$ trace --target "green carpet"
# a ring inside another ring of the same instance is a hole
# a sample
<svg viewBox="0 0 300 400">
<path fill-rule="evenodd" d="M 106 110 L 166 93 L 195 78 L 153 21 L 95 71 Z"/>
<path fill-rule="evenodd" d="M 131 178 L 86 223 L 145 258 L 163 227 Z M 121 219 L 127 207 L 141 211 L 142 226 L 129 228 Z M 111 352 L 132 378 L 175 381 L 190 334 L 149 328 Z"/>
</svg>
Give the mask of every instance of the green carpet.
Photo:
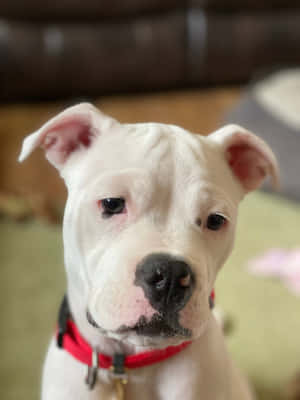
<svg viewBox="0 0 300 400">
<path fill-rule="evenodd" d="M 245 261 L 272 247 L 292 248 L 300 245 L 299 234 L 300 206 L 263 193 L 255 193 L 245 200 L 241 207 L 235 251 L 219 276 L 216 287 L 217 301 L 234 321 L 234 331 L 227 340 L 233 356 L 250 377 L 258 392 L 260 400 L 280 400 L 284 398 L 283 394 L 286 383 L 295 371 L 300 368 L 300 298 L 290 295 L 280 282 L 257 278 L 249 275 L 245 270 Z M 64 291 L 65 283 L 62 259 L 61 228 L 37 222 L 18 224 L 3 220 L 0 226 L 1 250 L 1 278 L 0 283 L 1 325 L 0 398 L 7 400 L 35 400 L 39 399 L 41 368 L 48 341 L 55 325 L 57 309 Z"/>
</svg>

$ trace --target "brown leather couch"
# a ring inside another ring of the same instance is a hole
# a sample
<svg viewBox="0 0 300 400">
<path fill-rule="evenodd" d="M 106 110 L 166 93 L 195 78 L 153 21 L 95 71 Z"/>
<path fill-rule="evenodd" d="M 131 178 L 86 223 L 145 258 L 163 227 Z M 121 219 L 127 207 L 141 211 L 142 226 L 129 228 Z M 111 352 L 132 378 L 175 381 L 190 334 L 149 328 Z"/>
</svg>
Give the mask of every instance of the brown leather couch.
<svg viewBox="0 0 300 400">
<path fill-rule="evenodd" d="M 124 1 L 118 0 L 55 0 L 42 2 L 38 0 L 2 0 L 0 6 L 0 100 L 38 99 L 74 96 L 78 97 L 97 96 L 107 92 L 159 89 L 177 87 L 239 82 L 246 81 L 258 71 L 278 66 L 297 65 L 300 61 L 300 3 L 295 0 L 240 0 L 130 0 Z"/>
</svg>

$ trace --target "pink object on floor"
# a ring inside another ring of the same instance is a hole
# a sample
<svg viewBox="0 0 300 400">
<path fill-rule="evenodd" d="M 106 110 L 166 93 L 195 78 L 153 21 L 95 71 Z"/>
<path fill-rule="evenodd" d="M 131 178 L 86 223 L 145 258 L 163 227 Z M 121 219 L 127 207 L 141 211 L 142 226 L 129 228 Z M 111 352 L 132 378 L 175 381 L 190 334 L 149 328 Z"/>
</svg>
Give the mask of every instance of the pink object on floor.
<svg viewBox="0 0 300 400">
<path fill-rule="evenodd" d="M 271 249 L 271 250 L 256 258 L 249 261 L 248 268 L 250 272 L 256 275 L 267 277 L 275 277 L 281 279 L 290 291 L 297 295 L 300 295 L 300 249 L 287 250 L 285 249 Z"/>
</svg>

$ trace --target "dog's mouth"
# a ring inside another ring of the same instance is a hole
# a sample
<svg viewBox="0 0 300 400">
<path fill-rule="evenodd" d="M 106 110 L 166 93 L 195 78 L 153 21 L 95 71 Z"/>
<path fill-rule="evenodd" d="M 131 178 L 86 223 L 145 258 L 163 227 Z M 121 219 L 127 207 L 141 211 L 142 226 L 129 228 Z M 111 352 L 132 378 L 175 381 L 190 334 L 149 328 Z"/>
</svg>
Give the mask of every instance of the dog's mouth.
<svg viewBox="0 0 300 400">
<path fill-rule="evenodd" d="M 148 321 L 144 316 L 141 316 L 136 324 L 132 327 L 123 326 L 118 329 L 118 332 L 122 333 L 126 333 L 132 331 L 136 333 L 137 335 L 154 337 L 152 336 L 159 336 L 169 338 L 177 336 L 184 337 L 191 337 L 191 332 L 187 329 L 183 327 L 175 320 L 168 321 L 169 319 L 157 313 Z"/>
<path fill-rule="evenodd" d="M 139 336 L 151 337 L 172 338 L 177 337 L 186 338 L 190 338 L 192 335 L 190 330 L 181 326 L 179 322 L 177 317 L 164 316 L 158 313 L 154 314 L 150 320 L 147 320 L 145 316 L 141 316 L 136 324 L 132 326 L 123 325 L 113 332 L 109 332 L 108 330 L 104 329 L 96 323 L 89 311 L 87 311 L 87 319 L 90 324 L 96 328 L 99 329 L 101 333 L 112 333 L 116 334 L 127 335 L 133 333 Z"/>
</svg>

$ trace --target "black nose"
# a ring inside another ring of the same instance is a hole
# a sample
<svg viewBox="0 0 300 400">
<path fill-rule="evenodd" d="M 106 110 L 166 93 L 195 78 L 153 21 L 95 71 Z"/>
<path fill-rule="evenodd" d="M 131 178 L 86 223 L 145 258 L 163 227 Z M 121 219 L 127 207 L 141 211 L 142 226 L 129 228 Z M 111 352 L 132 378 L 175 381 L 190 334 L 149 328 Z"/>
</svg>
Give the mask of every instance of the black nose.
<svg viewBox="0 0 300 400">
<path fill-rule="evenodd" d="M 194 276 L 190 267 L 186 262 L 173 256 L 166 254 L 150 254 L 139 263 L 136 270 L 136 275 L 135 284 L 142 287 L 146 296 L 153 308 L 163 314 L 170 312 L 176 312 L 183 308 L 189 299 L 195 286 L 195 281 Z"/>
</svg>

